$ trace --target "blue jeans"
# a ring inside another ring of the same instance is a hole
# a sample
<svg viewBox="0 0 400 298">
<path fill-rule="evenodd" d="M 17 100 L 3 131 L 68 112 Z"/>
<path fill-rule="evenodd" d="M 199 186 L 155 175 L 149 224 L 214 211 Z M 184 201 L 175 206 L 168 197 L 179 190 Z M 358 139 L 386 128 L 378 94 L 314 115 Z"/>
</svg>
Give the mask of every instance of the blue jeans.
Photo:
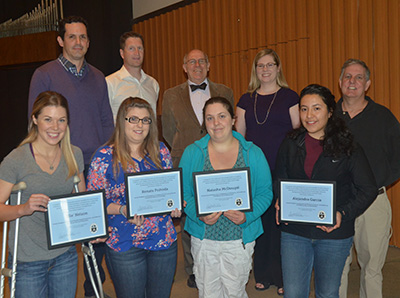
<svg viewBox="0 0 400 298">
<path fill-rule="evenodd" d="M 114 287 L 118 298 L 158 298 L 169 297 L 175 272 L 177 259 L 177 242 L 175 241 L 170 248 L 165 250 L 151 251 L 133 247 L 129 250 L 125 252 L 117 252 L 108 247 L 106 249 L 106 258 L 107 266 L 114 284 Z"/>
<path fill-rule="evenodd" d="M 285 292 L 285 298 L 308 298 L 310 290 L 310 282 L 313 268 L 314 268 L 315 292 L 317 298 L 339 298 L 339 289 L 342 273 L 347 256 L 348 258 L 353 241 L 353 237 L 342 239 L 311 239 L 288 233 L 282 232 L 281 239 L 281 246 L 283 281 Z"/>
<path fill-rule="evenodd" d="M 15 298 L 21 298 L 31 297 L 34 298 L 74 298 L 76 293 L 78 259 L 75 246 L 72 246 L 67 252 L 53 259 L 45 261 L 23 262 L 17 262 L 16 287 Z M 12 267 L 12 257 L 9 253 L 8 261 L 9 267 Z"/>
</svg>

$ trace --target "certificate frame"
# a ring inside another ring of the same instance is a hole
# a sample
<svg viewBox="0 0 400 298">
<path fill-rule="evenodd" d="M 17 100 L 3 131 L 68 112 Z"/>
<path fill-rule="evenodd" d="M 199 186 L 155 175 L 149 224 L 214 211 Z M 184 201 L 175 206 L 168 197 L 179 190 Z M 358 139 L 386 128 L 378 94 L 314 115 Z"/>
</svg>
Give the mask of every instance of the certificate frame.
<svg viewBox="0 0 400 298">
<path fill-rule="evenodd" d="M 133 218 L 135 214 L 147 217 L 154 216 L 158 216 L 171 213 L 176 208 L 182 211 L 183 209 L 183 193 L 182 172 L 182 168 L 175 168 L 171 169 L 167 169 L 151 171 L 131 173 L 125 173 L 125 186 L 126 204 L 127 218 Z M 149 204 L 149 202 L 158 203 L 153 209 Z"/>
<path fill-rule="evenodd" d="M 205 216 L 215 212 L 231 210 L 235 210 L 245 212 L 249 212 L 253 211 L 252 195 L 251 188 L 250 170 L 249 167 L 244 167 L 235 169 L 211 171 L 195 172 L 192 174 L 194 187 L 196 211 L 197 217 Z M 221 202 L 225 208 L 218 208 L 218 206 L 211 206 L 216 201 L 210 202 L 208 205 L 205 198 L 209 196 L 209 199 L 215 199 L 218 197 L 217 201 L 227 201 L 228 194 L 230 195 L 229 191 L 234 191 L 236 187 L 229 186 L 219 187 L 214 185 L 207 189 L 207 185 L 211 185 L 213 183 L 228 183 L 230 178 L 230 184 L 237 181 L 241 182 L 237 189 L 240 193 L 239 197 L 234 197 L 230 202 Z M 229 192 L 225 196 L 220 194 L 224 192 Z M 234 208 L 228 208 L 228 206 L 232 207 Z"/>
<path fill-rule="evenodd" d="M 315 225 L 334 226 L 336 223 L 336 182 L 332 181 L 283 179 L 280 179 L 279 195 L 280 201 L 279 218 L 281 223 L 294 223 L 310 225 Z"/>
<path fill-rule="evenodd" d="M 52 196 L 48 204 L 45 214 L 45 218 L 48 247 L 49 250 L 62 247 L 94 240 L 98 238 L 108 238 L 108 224 L 105 197 L 105 190 L 97 190 L 56 196 Z"/>
</svg>

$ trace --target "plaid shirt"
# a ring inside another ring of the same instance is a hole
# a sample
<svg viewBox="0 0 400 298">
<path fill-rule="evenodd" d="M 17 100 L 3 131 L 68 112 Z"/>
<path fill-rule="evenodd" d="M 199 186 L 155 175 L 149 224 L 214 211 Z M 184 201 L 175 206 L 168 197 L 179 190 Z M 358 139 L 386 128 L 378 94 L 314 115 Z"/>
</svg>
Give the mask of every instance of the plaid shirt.
<svg viewBox="0 0 400 298">
<path fill-rule="evenodd" d="M 68 60 L 61 54 L 60 55 L 58 58 L 59 61 L 66 70 L 70 72 L 75 76 L 78 77 L 82 77 L 84 74 L 86 70 L 87 66 L 86 60 L 84 60 L 83 64 L 79 72 L 78 72 L 76 67 L 73 63 Z"/>
</svg>

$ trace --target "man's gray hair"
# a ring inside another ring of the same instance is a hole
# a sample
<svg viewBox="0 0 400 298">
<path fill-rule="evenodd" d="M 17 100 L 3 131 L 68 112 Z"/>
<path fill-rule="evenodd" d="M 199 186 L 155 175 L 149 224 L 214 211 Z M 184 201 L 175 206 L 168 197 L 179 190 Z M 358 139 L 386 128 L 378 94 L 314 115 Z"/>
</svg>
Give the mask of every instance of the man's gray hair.
<svg viewBox="0 0 400 298">
<path fill-rule="evenodd" d="M 347 67 L 352 65 L 357 64 L 361 65 L 365 70 L 366 74 L 366 80 L 368 81 L 370 78 L 370 71 L 368 67 L 364 61 L 357 59 L 348 59 L 343 65 L 341 69 L 341 73 L 340 78 L 341 81 L 345 70 Z"/>
</svg>

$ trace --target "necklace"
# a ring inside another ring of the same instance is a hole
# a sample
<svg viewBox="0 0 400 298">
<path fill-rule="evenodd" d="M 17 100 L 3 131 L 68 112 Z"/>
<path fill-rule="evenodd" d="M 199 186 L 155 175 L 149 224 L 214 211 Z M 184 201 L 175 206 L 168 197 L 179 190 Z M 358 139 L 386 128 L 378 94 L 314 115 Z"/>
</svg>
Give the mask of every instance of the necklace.
<svg viewBox="0 0 400 298">
<path fill-rule="evenodd" d="M 273 99 L 267 111 L 267 113 L 265 119 L 261 122 L 259 122 L 259 121 L 256 110 L 257 103 L 258 93 L 256 92 L 254 104 L 254 111 L 256 123 L 259 125 L 263 125 L 267 120 L 268 119 L 271 108 L 274 102 L 276 97 L 279 90 L 275 92 Z"/>
<path fill-rule="evenodd" d="M 54 165 L 56 158 L 57 160 L 58 152 L 61 150 L 57 150 L 57 151 L 53 160 L 51 163 L 46 159 L 44 155 L 39 152 L 35 146 L 34 148 L 38 154 L 42 156 L 45 161 L 49 164 L 49 168 L 51 171 L 54 170 Z"/>
</svg>

